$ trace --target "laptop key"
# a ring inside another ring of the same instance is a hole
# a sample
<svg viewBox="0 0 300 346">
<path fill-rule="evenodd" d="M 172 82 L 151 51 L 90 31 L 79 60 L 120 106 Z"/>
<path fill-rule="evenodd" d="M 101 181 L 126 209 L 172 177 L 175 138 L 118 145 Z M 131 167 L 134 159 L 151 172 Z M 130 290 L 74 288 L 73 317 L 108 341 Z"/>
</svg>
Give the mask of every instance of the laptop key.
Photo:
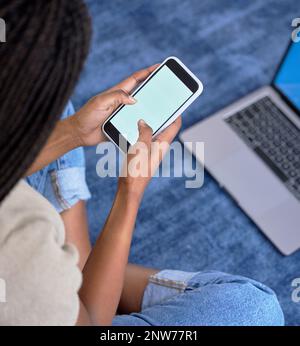
<svg viewBox="0 0 300 346">
<path fill-rule="evenodd" d="M 289 190 L 300 200 L 300 178 L 297 179 L 300 174 L 300 131 L 282 112 L 272 101 L 269 97 L 264 97 L 253 104 L 248 106 L 244 109 L 229 117 L 225 120 L 232 128 L 257 154 L 268 166 L 286 185 Z"/>
<path fill-rule="evenodd" d="M 295 169 L 299 169 L 300 167 L 300 161 L 298 161 L 294 163 L 294 167 Z M 299 181 L 299 183 L 300 183 L 300 182 Z"/>
</svg>

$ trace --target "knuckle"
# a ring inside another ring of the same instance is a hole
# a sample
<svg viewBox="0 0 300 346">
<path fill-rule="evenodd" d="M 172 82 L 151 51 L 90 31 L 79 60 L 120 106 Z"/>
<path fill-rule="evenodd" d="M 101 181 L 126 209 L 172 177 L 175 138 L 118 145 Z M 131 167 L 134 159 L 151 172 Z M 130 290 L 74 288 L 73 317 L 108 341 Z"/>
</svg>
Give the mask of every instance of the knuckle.
<svg viewBox="0 0 300 346">
<path fill-rule="evenodd" d="M 139 77 L 139 75 L 141 71 L 136 71 L 138 72 L 134 72 L 131 76 L 131 77 L 137 85 L 138 84 L 141 82 L 141 81 Z"/>
<path fill-rule="evenodd" d="M 144 128 L 145 129 L 144 132 L 148 135 L 152 134 L 152 129 L 149 125 L 145 125 Z"/>
<path fill-rule="evenodd" d="M 129 96 L 128 95 L 125 91 L 120 89 L 120 90 L 117 91 L 117 96 L 120 103 L 121 103 L 125 100 L 128 99 Z"/>
<path fill-rule="evenodd" d="M 128 98 L 128 95 L 122 90 L 121 89 L 113 91 L 111 95 L 113 100 L 114 104 L 117 105 L 123 102 L 125 98 Z"/>
<path fill-rule="evenodd" d="M 120 89 L 118 91 L 117 89 L 117 93 L 120 97 L 124 98 L 122 97 L 128 97 L 128 95 L 124 90 Z"/>
</svg>

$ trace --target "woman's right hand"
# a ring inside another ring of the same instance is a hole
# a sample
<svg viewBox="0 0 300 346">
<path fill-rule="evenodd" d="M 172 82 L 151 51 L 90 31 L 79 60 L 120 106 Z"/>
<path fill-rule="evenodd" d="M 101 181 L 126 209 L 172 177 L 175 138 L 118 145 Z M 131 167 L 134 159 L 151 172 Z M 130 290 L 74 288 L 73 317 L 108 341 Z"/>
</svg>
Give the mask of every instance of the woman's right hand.
<svg viewBox="0 0 300 346">
<path fill-rule="evenodd" d="M 153 130 L 141 119 L 138 123 L 139 137 L 137 143 L 130 147 L 124 164 L 122 173 L 119 179 L 119 189 L 123 190 L 126 194 L 129 194 L 131 198 L 135 198 L 139 203 L 143 195 L 144 191 L 159 165 L 169 148 L 170 144 L 181 128 L 181 115 L 175 121 L 156 137 L 152 139 Z"/>
<path fill-rule="evenodd" d="M 83 284 L 80 290 L 81 306 L 78 324 L 84 324 L 91 323 L 97 325 L 111 325 L 113 319 L 119 305 L 124 285 L 125 275 L 133 232 L 140 201 L 147 185 L 169 147 L 169 145 L 181 127 L 181 118 L 179 118 L 163 132 L 152 141 L 152 129 L 143 122 L 139 122 L 139 138 L 137 143 L 130 148 L 123 168 L 123 173 L 119 180 L 119 187 L 111 210 L 98 239 L 84 268 L 83 273 Z M 124 173 L 128 173 L 126 177 Z"/>
</svg>

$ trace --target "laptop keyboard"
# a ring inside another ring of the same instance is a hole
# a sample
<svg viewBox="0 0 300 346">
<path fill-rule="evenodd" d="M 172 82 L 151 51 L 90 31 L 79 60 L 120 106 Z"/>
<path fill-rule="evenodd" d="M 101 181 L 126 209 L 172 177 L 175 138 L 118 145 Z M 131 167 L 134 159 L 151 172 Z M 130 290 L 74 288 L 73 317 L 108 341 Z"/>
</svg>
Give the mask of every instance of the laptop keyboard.
<svg viewBox="0 0 300 346">
<path fill-rule="evenodd" d="M 299 201 L 300 199 L 300 131 L 284 114 L 272 101 L 268 96 L 261 99 L 226 119 L 225 120 L 232 128 L 254 151 L 280 179 Z"/>
</svg>

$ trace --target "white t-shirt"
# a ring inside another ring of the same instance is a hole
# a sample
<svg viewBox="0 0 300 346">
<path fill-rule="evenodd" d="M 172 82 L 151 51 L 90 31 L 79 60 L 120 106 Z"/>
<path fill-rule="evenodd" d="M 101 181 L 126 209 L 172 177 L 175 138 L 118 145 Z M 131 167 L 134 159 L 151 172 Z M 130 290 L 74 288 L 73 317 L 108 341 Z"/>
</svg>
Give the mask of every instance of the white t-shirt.
<svg viewBox="0 0 300 346">
<path fill-rule="evenodd" d="M 75 325 L 79 311 L 79 302 L 78 291 L 82 281 L 81 273 L 77 266 L 78 254 L 74 246 L 65 244 L 65 233 L 63 223 L 59 215 L 47 200 L 35 191 L 25 182 L 21 180 L 6 198 L 0 206 L 0 325 Z"/>
</svg>

